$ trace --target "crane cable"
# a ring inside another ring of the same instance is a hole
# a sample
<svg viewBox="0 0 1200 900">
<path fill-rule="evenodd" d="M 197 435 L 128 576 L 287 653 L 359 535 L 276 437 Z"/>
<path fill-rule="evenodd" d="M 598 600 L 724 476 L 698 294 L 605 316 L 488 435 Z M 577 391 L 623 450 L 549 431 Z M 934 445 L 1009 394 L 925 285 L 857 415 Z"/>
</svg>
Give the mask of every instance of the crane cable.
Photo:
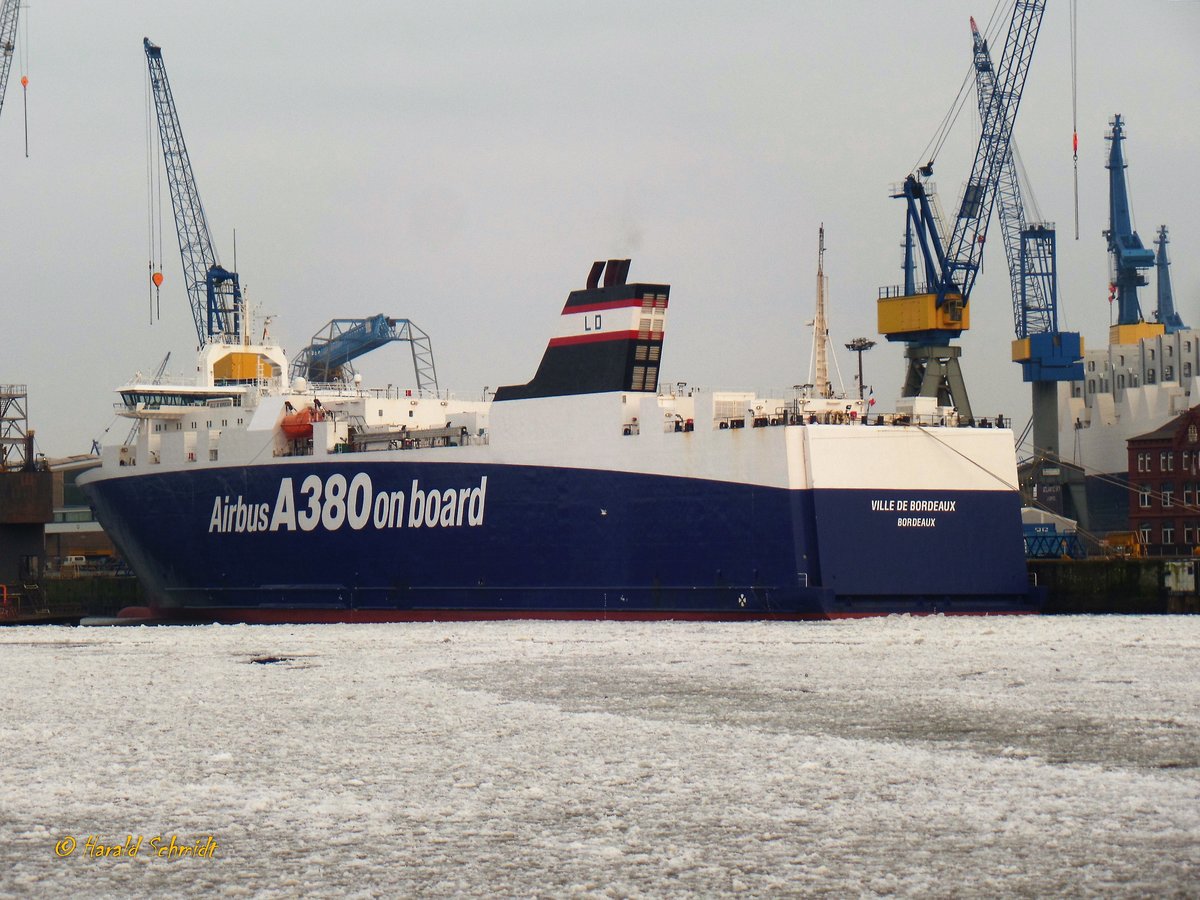
<svg viewBox="0 0 1200 900">
<path fill-rule="evenodd" d="M 1079 219 L 1078 149 L 1077 104 L 1077 0 L 1071 0 L 1069 8 L 1071 85 L 1072 97 L 1073 160 L 1074 170 L 1074 194 L 1075 238 L 1078 242 L 1080 236 Z"/>
<path fill-rule="evenodd" d="M 974 81 L 975 67 L 972 59 L 955 97 L 946 113 L 916 163 L 910 171 L 915 171 L 924 166 L 931 168 L 945 143 L 970 95 L 969 90 Z M 1011 7 L 1013 0 L 997 0 L 983 33 L 985 36 L 992 33 L 1002 12 Z"/>
<path fill-rule="evenodd" d="M 150 318 L 151 324 L 161 315 L 160 288 L 163 278 L 162 271 L 162 208 L 161 167 L 159 163 L 159 146 L 155 129 L 157 122 L 152 83 L 147 69 L 146 76 L 146 158 L 148 261 L 148 269 L 150 277 Z"/>
<path fill-rule="evenodd" d="M 19 42 L 21 47 L 21 67 L 22 73 L 21 80 L 23 99 L 24 127 L 25 157 L 29 159 L 29 142 L 27 96 L 27 89 L 29 81 L 28 74 L 29 49 L 28 28 L 28 11 L 21 24 L 24 28 L 24 39 Z"/>
</svg>

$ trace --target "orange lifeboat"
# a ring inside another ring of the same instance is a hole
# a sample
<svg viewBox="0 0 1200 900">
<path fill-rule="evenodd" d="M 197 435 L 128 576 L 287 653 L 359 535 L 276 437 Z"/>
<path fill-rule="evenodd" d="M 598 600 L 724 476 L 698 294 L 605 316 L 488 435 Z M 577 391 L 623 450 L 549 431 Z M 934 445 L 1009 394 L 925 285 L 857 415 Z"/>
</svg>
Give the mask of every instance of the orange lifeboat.
<svg viewBox="0 0 1200 900">
<path fill-rule="evenodd" d="M 324 411 L 306 408 L 297 412 L 284 416 L 281 427 L 285 435 L 290 439 L 307 439 L 312 437 L 313 433 L 312 422 L 323 421 L 324 417 Z"/>
</svg>

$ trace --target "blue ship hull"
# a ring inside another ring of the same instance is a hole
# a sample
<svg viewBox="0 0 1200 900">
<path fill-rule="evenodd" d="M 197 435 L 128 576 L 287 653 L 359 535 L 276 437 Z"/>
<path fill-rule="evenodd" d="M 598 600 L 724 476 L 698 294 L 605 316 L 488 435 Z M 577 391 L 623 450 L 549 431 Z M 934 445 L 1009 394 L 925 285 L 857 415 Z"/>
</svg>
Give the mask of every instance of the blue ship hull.
<svg viewBox="0 0 1200 900">
<path fill-rule="evenodd" d="M 1041 602 L 1028 586 L 1022 547 L 1018 494 L 1014 491 L 798 490 L 680 477 L 554 467 L 330 457 L 322 460 L 128 474 L 83 483 L 100 520 L 141 578 L 159 616 L 179 620 L 307 622 L 524 618 L 703 619 L 822 618 L 900 613 L 1036 613 Z"/>
</svg>

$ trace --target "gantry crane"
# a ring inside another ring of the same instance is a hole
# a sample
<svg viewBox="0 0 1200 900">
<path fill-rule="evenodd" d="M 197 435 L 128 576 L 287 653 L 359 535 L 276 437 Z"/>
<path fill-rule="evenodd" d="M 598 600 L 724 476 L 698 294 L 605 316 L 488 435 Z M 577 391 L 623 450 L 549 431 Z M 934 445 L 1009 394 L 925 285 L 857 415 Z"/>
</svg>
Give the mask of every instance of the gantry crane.
<svg viewBox="0 0 1200 900">
<path fill-rule="evenodd" d="M 240 342 L 243 304 L 238 275 L 220 265 L 200 198 L 160 49 L 146 38 L 144 44 L 176 226 L 185 282 L 200 346 L 216 342 L 231 344 Z"/>
<path fill-rule="evenodd" d="M 1123 154 L 1124 124 L 1120 114 L 1115 114 L 1108 137 L 1111 144 L 1107 167 L 1109 171 L 1110 223 L 1103 235 L 1107 238 L 1112 274 L 1110 286 L 1110 301 L 1115 300 L 1117 304 L 1117 324 L 1110 328 L 1110 344 L 1132 344 L 1143 338 L 1157 336 L 1165 332 L 1164 325 L 1147 322 L 1143 317 L 1136 289 L 1149 283 L 1141 271 L 1155 266 L 1155 253 L 1146 247 L 1133 227 L 1125 171 L 1127 167 Z"/>
<path fill-rule="evenodd" d="M 935 399 L 938 406 L 956 408 L 961 421 L 971 422 L 973 416 L 959 364 L 960 348 L 949 343 L 969 327 L 969 297 L 979 269 L 1001 165 L 1009 147 L 1013 127 L 1045 7 L 1045 0 L 1016 0 L 1000 64 L 995 73 L 995 85 L 983 115 L 981 132 L 971 173 L 965 187 L 952 234 L 944 244 L 924 179 L 933 173 L 931 163 L 906 178 L 902 190 L 892 196 L 906 200 L 904 287 L 880 288 L 878 304 L 878 330 L 890 341 L 904 341 L 907 366 L 903 397 Z M 923 283 L 917 280 L 917 248 L 923 265 Z"/>
<path fill-rule="evenodd" d="M 409 320 L 393 318 L 380 314 L 366 319 L 337 319 L 331 321 L 312 337 L 312 341 L 293 360 L 291 370 L 292 378 L 303 377 L 314 383 L 349 382 L 354 375 L 351 361 L 394 340 L 410 342 L 418 392 L 422 394 L 437 395 L 438 385 L 430 339 L 425 332 Z"/>
<path fill-rule="evenodd" d="M 1063 468 L 1059 460 L 1058 383 L 1083 379 L 1083 343 L 1080 333 L 1058 330 L 1058 290 L 1056 260 L 1056 230 L 1052 223 L 1028 220 L 1018 170 L 1015 140 L 1002 158 L 995 203 L 1008 265 L 1013 302 L 1015 339 L 1012 346 L 1013 360 L 1021 364 L 1024 382 L 1031 383 L 1035 478 L 1039 486 L 1038 499 L 1057 513 L 1067 512 L 1079 519 L 1080 505 L 1062 496 Z M 987 43 L 972 17 L 973 58 L 981 117 L 995 88 L 995 78 Z"/>
</svg>

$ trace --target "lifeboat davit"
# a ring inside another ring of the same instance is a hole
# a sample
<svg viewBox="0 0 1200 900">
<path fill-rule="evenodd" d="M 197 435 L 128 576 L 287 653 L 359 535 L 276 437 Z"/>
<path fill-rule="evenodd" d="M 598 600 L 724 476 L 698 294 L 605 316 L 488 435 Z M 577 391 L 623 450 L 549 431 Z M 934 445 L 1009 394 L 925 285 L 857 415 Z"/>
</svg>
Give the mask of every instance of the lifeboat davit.
<svg viewBox="0 0 1200 900">
<path fill-rule="evenodd" d="M 324 420 L 324 413 L 308 407 L 297 412 L 285 416 L 282 421 L 282 430 L 289 439 L 304 439 L 311 438 L 313 434 L 312 422 Z"/>
</svg>

